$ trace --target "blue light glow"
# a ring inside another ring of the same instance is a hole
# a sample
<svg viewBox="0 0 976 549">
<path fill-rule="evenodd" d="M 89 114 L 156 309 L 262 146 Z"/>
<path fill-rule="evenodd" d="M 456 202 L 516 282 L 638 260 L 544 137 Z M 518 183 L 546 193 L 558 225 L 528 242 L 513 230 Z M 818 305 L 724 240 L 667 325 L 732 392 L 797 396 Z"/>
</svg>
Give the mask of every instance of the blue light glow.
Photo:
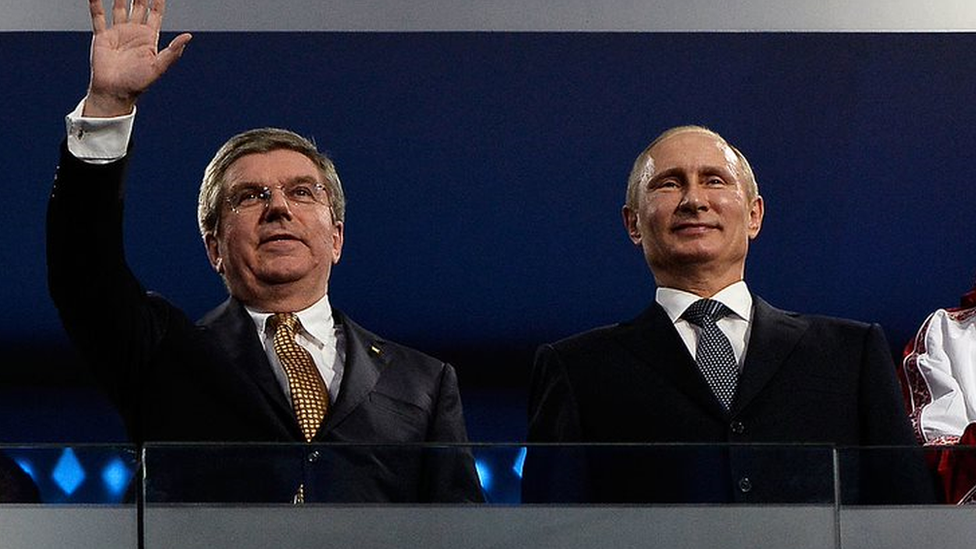
<svg viewBox="0 0 976 549">
<path fill-rule="evenodd" d="M 482 489 L 490 492 L 492 484 L 492 472 L 489 466 L 481 460 L 476 460 L 475 466 L 481 483 Z"/>
<path fill-rule="evenodd" d="M 53 471 L 52 478 L 55 482 L 67 495 L 71 495 L 82 483 L 85 479 L 86 475 L 82 467 L 75 454 L 71 448 L 66 448 L 59 459 Z"/>
<path fill-rule="evenodd" d="M 101 478 L 110 492 L 115 495 L 119 495 L 127 486 L 132 475 L 132 471 L 124 464 L 122 460 L 116 457 L 103 468 Z"/>
<path fill-rule="evenodd" d="M 515 474 L 520 478 L 522 478 L 524 463 L 526 458 L 527 452 L 527 447 L 521 447 L 518 453 L 512 468 Z"/>
<path fill-rule="evenodd" d="M 33 464 L 28 460 L 24 458 L 19 458 L 14 460 L 20 468 L 36 482 L 37 480 L 33 466 Z"/>
</svg>

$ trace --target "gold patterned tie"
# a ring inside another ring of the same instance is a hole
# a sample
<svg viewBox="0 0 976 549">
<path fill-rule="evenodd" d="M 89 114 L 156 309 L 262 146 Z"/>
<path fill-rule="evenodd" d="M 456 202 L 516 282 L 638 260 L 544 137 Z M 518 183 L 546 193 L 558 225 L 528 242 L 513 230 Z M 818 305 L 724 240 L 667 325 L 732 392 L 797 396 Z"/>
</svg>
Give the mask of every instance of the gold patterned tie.
<svg viewBox="0 0 976 549">
<path fill-rule="evenodd" d="M 319 428 L 328 410 L 329 404 L 329 395 L 324 382 L 309 353 L 295 342 L 295 335 L 299 327 L 298 317 L 290 313 L 280 313 L 272 316 L 269 321 L 274 330 L 273 347 L 287 376 L 293 404 L 297 419 L 307 442 L 311 442 Z"/>
</svg>

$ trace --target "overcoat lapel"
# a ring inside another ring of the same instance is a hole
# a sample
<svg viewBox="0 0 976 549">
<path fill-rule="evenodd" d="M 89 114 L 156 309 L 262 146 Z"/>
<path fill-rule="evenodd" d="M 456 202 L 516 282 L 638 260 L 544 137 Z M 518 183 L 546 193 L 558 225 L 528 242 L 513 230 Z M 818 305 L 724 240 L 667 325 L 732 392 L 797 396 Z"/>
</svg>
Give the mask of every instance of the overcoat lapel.
<svg viewBox="0 0 976 549">
<path fill-rule="evenodd" d="M 732 405 L 733 413 L 741 411 L 757 396 L 789 357 L 808 327 L 808 322 L 797 316 L 774 308 L 757 296 L 753 295 L 753 318 L 750 337 L 747 347 L 744 367 L 738 383 L 736 394 Z"/>
<path fill-rule="evenodd" d="M 665 377 L 678 389 L 703 409 L 719 417 L 725 417 L 727 413 L 714 395 L 664 309 L 659 304 L 655 303 L 634 320 L 620 325 L 618 332 L 618 341 L 656 373 Z"/>
</svg>

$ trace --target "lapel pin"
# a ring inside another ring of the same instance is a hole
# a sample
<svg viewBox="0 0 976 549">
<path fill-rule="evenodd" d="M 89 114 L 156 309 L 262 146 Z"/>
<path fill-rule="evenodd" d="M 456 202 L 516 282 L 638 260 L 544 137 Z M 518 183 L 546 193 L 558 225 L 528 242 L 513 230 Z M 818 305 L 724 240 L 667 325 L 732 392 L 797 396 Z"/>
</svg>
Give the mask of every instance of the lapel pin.
<svg viewBox="0 0 976 549">
<path fill-rule="evenodd" d="M 377 356 L 381 354 L 381 350 L 377 347 L 374 345 L 370 345 L 370 350 Z"/>
</svg>

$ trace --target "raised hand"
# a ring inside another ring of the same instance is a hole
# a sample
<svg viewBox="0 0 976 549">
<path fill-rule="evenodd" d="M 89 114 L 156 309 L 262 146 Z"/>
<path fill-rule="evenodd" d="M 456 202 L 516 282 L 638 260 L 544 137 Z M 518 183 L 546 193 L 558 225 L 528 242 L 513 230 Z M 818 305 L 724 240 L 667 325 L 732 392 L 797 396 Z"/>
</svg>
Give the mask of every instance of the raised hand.
<svg viewBox="0 0 976 549">
<path fill-rule="evenodd" d="M 107 23 L 102 0 L 89 0 L 93 31 L 91 51 L 91 79 L 83 111 L 83 116 L 106 117 L 123 115 L 131 112 L 139 95 L 151 86 L 182 54 L 191 37 L 188 33 L 180 34 L 163 50 L 157 52 L 159 35 L 165 8 L 165 0 L 154 0 L 150 8 L 149 0 L 133 0 L 130 11 L 127 0 L 114 0 L 112 11 L 112 26 Z"/>
</svg>

